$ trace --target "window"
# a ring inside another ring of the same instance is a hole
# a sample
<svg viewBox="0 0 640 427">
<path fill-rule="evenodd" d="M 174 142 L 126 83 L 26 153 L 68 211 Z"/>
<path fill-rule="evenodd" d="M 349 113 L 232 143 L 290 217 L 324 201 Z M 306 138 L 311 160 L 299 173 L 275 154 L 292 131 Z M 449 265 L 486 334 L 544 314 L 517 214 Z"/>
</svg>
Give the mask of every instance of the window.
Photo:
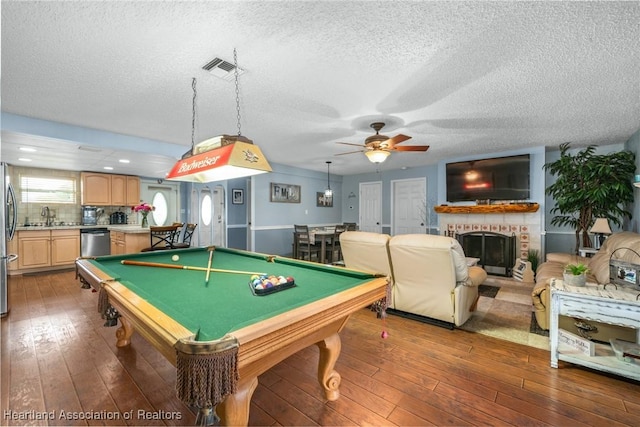
<svg viewBox="0 0 640 427">
<path fill-rule="evenodd" d="M 70 204 L 75 204 L 77 199 L 76 192 L 77 186 L 76 179 L 70 178 L 47 178 L 28 176 L 20 176 L 20 198 L 22 203 Z"/>
<path fill-rule="evenodd" d="M 151 203 L 155 208 L 152 212 L 153 219 L 155 224 L 160 226 L 164 225 L 168 217 L 168 204 L 166 198 L 164 194 L 158 191 L 154 195 Z"/>
<path fill-rule="evenodd" d="M 207 226 L 211 223 L 212 215 L 212 200 L 210 194 L 205 194 L 202 199 L 201 208 L 201 214 L 203 225 Z"/>
</svg>

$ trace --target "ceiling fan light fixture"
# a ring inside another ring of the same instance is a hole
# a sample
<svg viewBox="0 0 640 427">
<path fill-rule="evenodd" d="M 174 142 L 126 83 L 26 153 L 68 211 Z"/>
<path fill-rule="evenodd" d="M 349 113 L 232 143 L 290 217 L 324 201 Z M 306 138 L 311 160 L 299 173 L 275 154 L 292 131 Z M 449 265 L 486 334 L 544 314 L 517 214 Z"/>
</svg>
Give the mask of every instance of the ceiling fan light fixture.
<svg viewBox="0 0 640 427">
<path fill-rule="evenodd" d="M 366 151 L 365 154 L 371 163 L 381 163 L 385 161 L 386 159 L 390 154 L 390 153 L 391 152 L 382 150 L 374 149 L 375 150 Z"/>
</svg>

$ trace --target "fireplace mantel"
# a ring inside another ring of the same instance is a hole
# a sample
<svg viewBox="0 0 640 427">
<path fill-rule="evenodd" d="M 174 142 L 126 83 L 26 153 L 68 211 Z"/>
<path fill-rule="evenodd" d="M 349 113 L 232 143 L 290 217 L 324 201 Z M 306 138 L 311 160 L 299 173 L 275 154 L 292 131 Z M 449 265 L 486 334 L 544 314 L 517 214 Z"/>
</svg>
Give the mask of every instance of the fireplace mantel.
<svg viewBox="0 0 640 427">
<path fill-rule="evenodd" d="M 519 203 L 517 204 L 505 204 L 483 205 L 456 206 L 442 205 L 433 207 L 436 213 L 445 214 L 492 214 L 515 213 L 530 213 L 537 212 L 539 208 L 539 203 Z"/>
</svg>

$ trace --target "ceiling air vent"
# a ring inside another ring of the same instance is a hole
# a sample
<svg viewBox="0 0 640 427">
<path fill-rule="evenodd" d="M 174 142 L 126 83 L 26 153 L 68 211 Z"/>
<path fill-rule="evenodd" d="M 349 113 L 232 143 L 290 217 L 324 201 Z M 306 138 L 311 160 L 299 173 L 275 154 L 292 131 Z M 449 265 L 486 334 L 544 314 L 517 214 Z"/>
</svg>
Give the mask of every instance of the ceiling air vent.
<svg viewBox="0 0 640 427">
<path fill-rule="evenodd" d="M 88 146 L 78 146 L 78 149 L 82 151 L 93 152 L 97 153 L 102 151 L 102 149 L 100 148 Z"/>
<path fill-rule="evenodd" d="M 228 81 L 233 80 L 235 76 L 235 65 L 224 60 L 220 58 L 216 57 L 201 68 L 207 71 L 212 75 Z M 244 70 L 238 66 L 238 75 L 244 74 Z"/>
</svg>

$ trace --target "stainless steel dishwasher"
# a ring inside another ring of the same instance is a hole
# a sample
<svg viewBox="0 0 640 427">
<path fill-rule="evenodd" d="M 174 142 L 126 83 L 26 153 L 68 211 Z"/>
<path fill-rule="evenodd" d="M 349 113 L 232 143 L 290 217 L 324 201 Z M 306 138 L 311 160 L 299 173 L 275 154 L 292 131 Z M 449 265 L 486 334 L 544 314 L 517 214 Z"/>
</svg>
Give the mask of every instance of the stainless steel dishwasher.
<svg viewBox="0 0 640 427">
<path fill-rule="evenodd" d="M 110 255 L 110 233 L 108 229 L 104 228 L 90 228 L 86 229 L 81 229 L 81 241 L 80 248 L 82 257 L 97 256 Z"/>
</svg>

